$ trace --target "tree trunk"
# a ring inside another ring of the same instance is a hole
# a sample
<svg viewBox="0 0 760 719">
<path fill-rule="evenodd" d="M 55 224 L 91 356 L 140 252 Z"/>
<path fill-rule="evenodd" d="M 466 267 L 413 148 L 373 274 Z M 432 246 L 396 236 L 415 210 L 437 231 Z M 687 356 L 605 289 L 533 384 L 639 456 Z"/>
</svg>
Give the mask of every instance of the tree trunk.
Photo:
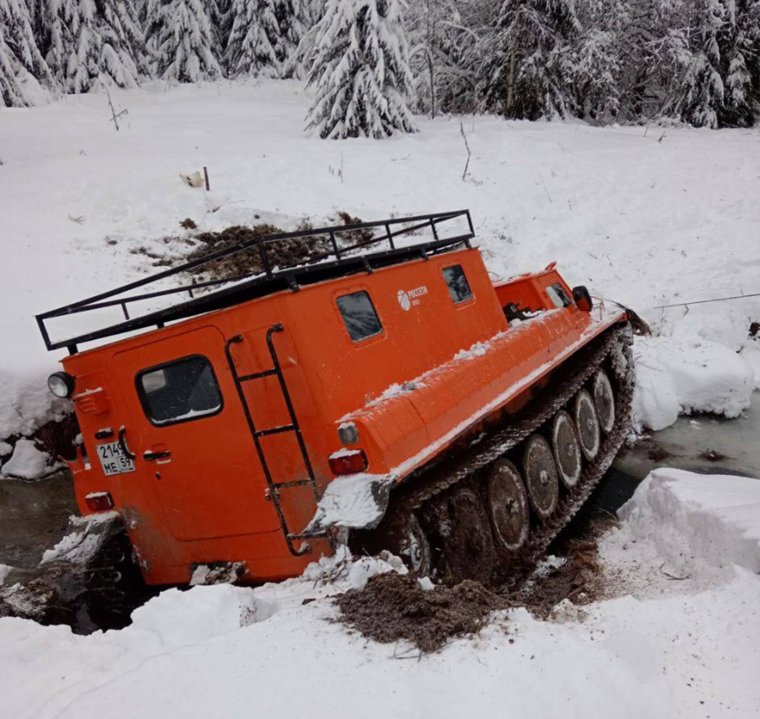
<svg viewBox="0 0 760 719">
<path fill-rule="evenodd" d="M 514 47 L 510 50 L 509 60 L 506 107 L 505 112 L 506 117 L 512 117 L 514 102 L 514 83 L 515 75 L 516 55 Z"/>
</svg>

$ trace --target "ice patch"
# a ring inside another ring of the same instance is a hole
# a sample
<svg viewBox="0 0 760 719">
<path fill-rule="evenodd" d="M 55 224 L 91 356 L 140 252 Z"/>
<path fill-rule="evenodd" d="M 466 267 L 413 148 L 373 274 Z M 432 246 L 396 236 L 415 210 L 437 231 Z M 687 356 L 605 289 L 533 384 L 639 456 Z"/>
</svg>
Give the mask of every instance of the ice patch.
<svg viewBox="0 0 760 719">
<path fill-rule="evenodd" d="M 12 567 L 8 566 L 9 565 L 0 564 L 0 587 L 4 584 L 7 577 L 12 570 Z"/>
<path fill-rule="evenodd" d="M 10 460 L 5 463 L 0 470 L 0 475 L 30 480 L 40 477 L 54 468 L 47 453 L 38 449 L 32 440 L 22 438 L 17 441 Z"/>
<path fill-rule="evenodd" d="M 679 415 L 700 412 L 720 414 L 730 418 L 736 417 L 749 406 L 754 385 L 753 373 L 747 362 L 727 347 L 704 340 L 682 340 L 666 337 L 637 337 L 634 348 L 636 368 L 636 386 L 633 403 L 635 424 L 639 430 L 643 427 L 656 431 L 673 424 Z"/>
</svg>

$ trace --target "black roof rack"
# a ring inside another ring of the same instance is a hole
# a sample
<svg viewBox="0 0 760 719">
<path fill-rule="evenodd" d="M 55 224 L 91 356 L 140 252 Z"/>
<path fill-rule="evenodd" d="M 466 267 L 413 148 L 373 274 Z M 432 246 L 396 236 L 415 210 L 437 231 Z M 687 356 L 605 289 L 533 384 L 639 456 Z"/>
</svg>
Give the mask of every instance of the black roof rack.
<svg viewBox="0 0 760 719">
<path fill-rule="evenodd" d="M 148 277 L 38 315 L 37 322 L 48 351 L 66 347 L 70 353 L 77 353 L 79 343 L 90 342 L 150 327 L 163 327 L 166 323 L 231 306 L 285 289 L 297 290 L 300 286 L 400 263 L 470 245 L 474 232 L 469 210 L 455 211 L 262 236 L 209 254 Z M 260 274 L 210 279 L 157 290 L 161 282 L 192 270 L 197 272 L 220 259 L 253 251 L 258 252 L 262 268 Z M 51 340 L 48 323 L 52 320 L 108 310 L 120 310 L 122 316 L 115 323 L 111 317 L 106 326 L 81 332 L 65 339 Z M 316 241 L 321 250 L 309 256 L 305 264 L 281 268 L 271 264 L 272 253 L 277 245 L 299 239 Z M 163 308 L 148 308 L 143 315 L 135 313 L 138 304 L 167 298 L 179 300 Z M 429 237 L 417 241 L 415 235 L 429 231 Z"/>
</svg>

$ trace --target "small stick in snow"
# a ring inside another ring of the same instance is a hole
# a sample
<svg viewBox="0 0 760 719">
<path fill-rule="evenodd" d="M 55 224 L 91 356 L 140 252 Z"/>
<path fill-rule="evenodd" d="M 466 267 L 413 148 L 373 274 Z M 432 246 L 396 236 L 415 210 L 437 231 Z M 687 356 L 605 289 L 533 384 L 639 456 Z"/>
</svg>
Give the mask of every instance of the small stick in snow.
<svg viewBox="0 0 760 719">
<path fill-rule="evenodd" d="M 124 109 L 117 113 L 111 99 L 110 92 L 106 86 L 106 92 L 108 100 L 109 107 L 111 112 L 111 118 L 117 132 L 120 130 L 118 119 L 122 116 L 128 114 L 128 110 Z"/>
<path fill-rule="evenodd" d="M 681 577 L 673 575 L 664 570 L 665 562 L 660 566 L 660 570 L 668 579 L 680 581 L 686 580 L 690 578 L 690 575 L 688 575 Z"/>
<path fill-rule="evenodd" d="M 658 143 L 662 143 L 662 142 L 667 136 L 667 131 L 666 129 L 658 139 Z"/>
<path fill-rule="evenodd" d="M 205 183 L 205 188 L 207 192 L 210 191 L 210 184 L 208 171 L 206 166 L 203 167 L 203 168 Z"/>
<path fill-rule="evenodd" d="M 547 188 L 542 176 L 540 172 L 539 173 L 539 178 L 545 192 L 550 203 L 550 204 L 554 204 L 551 196 Z"/>
<path fill-rule="evenodd" d="M 460 132 L 463 138 L 465 146 L 467 153 L 467 158 L 466 162 L 462 176 L 462 181 L 466 181 L 469 166 L 471 157 L 471 151 L 469 145 L 462 122 L 460 120 Z"/>
</svg>

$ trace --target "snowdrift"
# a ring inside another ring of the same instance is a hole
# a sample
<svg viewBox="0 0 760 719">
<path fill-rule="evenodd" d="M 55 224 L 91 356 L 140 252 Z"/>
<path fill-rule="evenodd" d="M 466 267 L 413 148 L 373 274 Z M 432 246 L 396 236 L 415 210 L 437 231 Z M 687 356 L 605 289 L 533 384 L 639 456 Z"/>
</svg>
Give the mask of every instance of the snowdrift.
<svg viewBox="0 0 760 719">
<path fill-rule="evenodd" d="M 619 514 L 631 536 L 652 542 L 662 558 L 684 573 L 697 565 L 704 563 L 721 569 L 735 565 L 760 574 L 760 480 L 736 476 L 702 475 L 674 469 L 657 469 L 652 472 L 637 489 L 633 497 L 619 510 Z"/>
<path fill-rule="evenodd" d="M 636 386 L 633 406 L 634 420 L 639 430 L 644 427 L 656 431 L 673 424 L 680 414 L 709 413 L 734 418 L 740 415 L 750 404 L 755 382 L 753 369 L 744 358 L 724 345 L 694 338 L 680 339 L 669 337 L 638 337 L 635 342 L 634 355 L 636 370 Z"/>
<path fill-rule="evenodd" d="M 671 591 L 652 596 L 639 592 L 584 607 L 584 618 L 540 623 L 521 608 L 497 613 L 478 636 L 456 640 L 437 653 L 420 657 L 406 645 L 375 645 L 334 622 L 338 612 L 329 597 L 365 583 L 375 573 L 402 570 L 396 558 L 351 560 L 344 555 L 312 564 L 301 578 L 253 589 L 219 585 L 167 591 L 134 613 L 134 624 L 125 630 L 79 637 L 62 627 L 42 627 L 25 620 L 0 618 L 0 692 L 3 714 L 14 718 L 165 717 L 250 716 L 253 706 L 260 715 L 347 718 L 486 715 L 500 705 L 527 719 L 555 716 L 633 719 L 754 716 L 760 701 L 756 672 L 760 657 L 760 488 L 758 479 L 696 475 L 674 470 L 656 470 L 621 511 L 622 527 L 602 542 L 605 565 L 612 571 L 638 550 L 635 578 L 654 572 Z M 684 581 L 671 581 L 660 569 L 678 561 Z"/>
</svg>

